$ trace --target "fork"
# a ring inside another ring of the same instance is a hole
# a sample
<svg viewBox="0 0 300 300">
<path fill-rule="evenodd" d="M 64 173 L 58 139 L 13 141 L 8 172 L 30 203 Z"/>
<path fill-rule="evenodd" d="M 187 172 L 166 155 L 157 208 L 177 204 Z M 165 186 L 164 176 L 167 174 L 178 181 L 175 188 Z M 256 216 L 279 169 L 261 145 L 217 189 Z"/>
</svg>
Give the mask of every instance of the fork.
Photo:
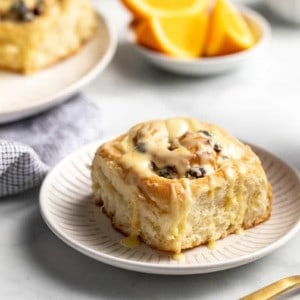
<svg viewBox="0 0 300 300">
<path fill-rule="evenodd" d="M 279 295 L 287 291 L 288 290 L 298 287 L 300 287 L 300 275 L 294 275 L 296 276 L 292 276 L 284 278 L 279 280 L 248 295 L 241 298 L 239 299 L 242 300 L 267 300 Z"/>
</svg>

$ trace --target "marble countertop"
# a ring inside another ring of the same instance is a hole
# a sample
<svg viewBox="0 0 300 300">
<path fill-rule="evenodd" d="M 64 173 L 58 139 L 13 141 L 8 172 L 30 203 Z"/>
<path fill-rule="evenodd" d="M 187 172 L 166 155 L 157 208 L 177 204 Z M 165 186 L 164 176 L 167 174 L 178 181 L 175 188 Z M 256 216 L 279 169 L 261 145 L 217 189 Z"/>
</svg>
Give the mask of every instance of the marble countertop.
<svg viewBox="0 0 300 300">
<path fill-rule="evenodd" d="M 134 53 L 124 38 L 124 29 L 129 17 L 116 0 L 94 1 L 117 29 L 119 34 L 119 44 L 115 57 L 109 66 L 95 81 L 85 88 L 84 92 L 103 108 L 107 135 L 114 135 L 122 132 L 137 122 L 149 119 L 173 116 L 191 116 L 222 125 L 239 138 L 261 146 L 277 155 L 300 171 L 300 119 L 299 114 L 300 74 L 300 28 L 288 26 L 272 16 L 264 6 L 257 4 L 256 8 L 270 21 L 273 31 L 273 37 L 268 49 L 259 56 L 254 63 L 248 65 L 239 71 L 221 76 L 204 78 L 189 78 L 172 75 L 155 69 Z M 300 238 L 299 233 L 285 245 L 271 254 L 257 261 L 235 269 L 202 275 L 180 276 L 166 276 L 143 274 L 119 269 L 100 263 L 77 252 L 58 239 L 48 228 L 40 216 L 38 205 L 38 187 L 17 196 L 1 199 L 0 204 L 0 299 L 7 299 L 151 299 L 236 299 L 280 278 L 300 273 L 300 258 L 299 254 Z M 297 294 L 292 292 L 289 299 L 300 299 L 299 289 Z"/>
</svg>

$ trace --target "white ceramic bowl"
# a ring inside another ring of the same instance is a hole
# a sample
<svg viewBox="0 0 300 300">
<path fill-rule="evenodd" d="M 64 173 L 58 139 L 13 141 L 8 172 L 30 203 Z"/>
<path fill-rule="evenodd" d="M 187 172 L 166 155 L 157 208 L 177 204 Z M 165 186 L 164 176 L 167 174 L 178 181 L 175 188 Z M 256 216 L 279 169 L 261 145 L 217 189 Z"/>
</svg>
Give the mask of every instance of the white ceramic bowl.
<svg viewBox="0 0 300 300">
<path fill-rule="evenodd" d="M 271 10 L 272 12 L 288 22 L 293 23 L 300 25 L 300 0 L 267 0 L 266 2 Z"/>
<path fill-rule="evenodd" d="M 195 76 L 215 75 L 236 69 L 253 58 L 257 51 L 261 49 L 270 39 L 271 35 L 271 31 L 269 23 L 261 15 L 249 8 L 242 7 L 240 10 L 246 19 L 257 39 L 257 43 L 251 48 L 237 53 L 221 56 L 209 58 L 189 59 L 178 59 L 149 49 L 137 44 L 133 34 L 129 28 L 128 35 L 129 41 L 135 48 L 139 54 L 152 64 L 160 68 L 170 72 L 184 75 Z"/>
</svg>

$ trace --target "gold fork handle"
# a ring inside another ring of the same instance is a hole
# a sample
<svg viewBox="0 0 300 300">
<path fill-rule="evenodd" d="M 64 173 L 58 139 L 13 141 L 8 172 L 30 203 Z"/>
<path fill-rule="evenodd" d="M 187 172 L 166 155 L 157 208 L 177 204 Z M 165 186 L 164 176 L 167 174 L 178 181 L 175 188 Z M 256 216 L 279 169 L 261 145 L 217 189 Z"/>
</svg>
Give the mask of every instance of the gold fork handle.
<svg viewBox="0 0 300 300">
<path fill-rule="evenodd" d="M 283 293 L 284 292 L 295 287 L 300 286 L 300 276 L 293 276 L 285 278 L 284 278 L 273 283 L 263 288 L 259 289 L 259 290 L 248 295 L 242 298 L 239 299 L 242 300 L 266 300 Z"/>
</svg>

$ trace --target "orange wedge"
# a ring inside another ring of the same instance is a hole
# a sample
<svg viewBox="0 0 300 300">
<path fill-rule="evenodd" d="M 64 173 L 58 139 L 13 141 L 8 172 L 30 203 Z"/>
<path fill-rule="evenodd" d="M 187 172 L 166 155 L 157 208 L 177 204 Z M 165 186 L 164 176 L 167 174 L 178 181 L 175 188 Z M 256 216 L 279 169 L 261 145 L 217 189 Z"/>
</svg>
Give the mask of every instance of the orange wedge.
<svg viewBox="0 0 300 300">
<path fill-rule="evenodd" d="M 213 56 L 224 55 L 236 52 L 245 50 L 253 46 L 255 42 L 255 40 L 250 28 L 249 28 L 248 24 L 244 18 L 236 8 L 227 0 L 216 0 L 216 4 L 212 12 L 208 32 L 205 53 L 206 56 Z"/>
<path fill-rule="evenodd" d="M 209 17 L 208 6 L 204 7 L 199 11 L 179 16 L 157 17 L 148 18 L 133 22 L 133 28 L 136 34 L 137 43 L 157 51 L 179 58 L 194 58 L 202 55 L 206 38 L 207 26 Z M 210 0 L 206 1 L 209 6 Z"/>
<path fill-rule="evenodd" d="M 206 0 L 121 0 L 124 5 L 132 12 L 135 18 L 152 17 L 160 17 L 178 14 L 181 15 L 193 11 L 198 7 L 202 6 L 202 2 L 206 2 Z"/>
</svg>

